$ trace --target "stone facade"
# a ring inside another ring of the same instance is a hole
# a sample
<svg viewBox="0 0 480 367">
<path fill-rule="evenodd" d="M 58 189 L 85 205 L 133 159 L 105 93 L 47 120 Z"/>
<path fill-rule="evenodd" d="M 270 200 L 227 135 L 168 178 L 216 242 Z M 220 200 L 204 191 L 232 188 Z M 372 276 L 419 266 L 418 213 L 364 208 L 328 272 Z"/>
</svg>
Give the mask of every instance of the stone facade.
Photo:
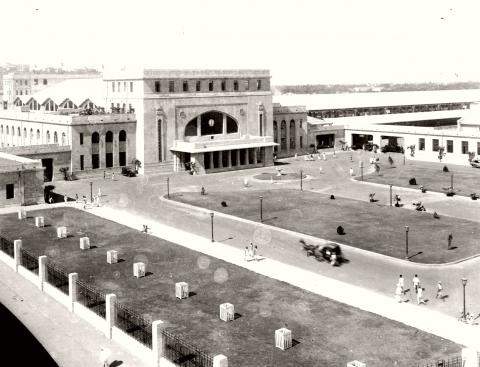
<svg viewBox="0 0 480 367">
<path fill-rule="evenodd" d="M 273 131 L 274 141 L 280 145 L 275 147 L 275 152 L 278 158 L 293 156 L 296 154 L 305 154 L 309 152 L 309 145 L 311 144 L 309 140 L 307 120 L 307 111 L 305 106 L 282 106 L 279 104 L 274 104 L 273 109 Z"/>
</svg>

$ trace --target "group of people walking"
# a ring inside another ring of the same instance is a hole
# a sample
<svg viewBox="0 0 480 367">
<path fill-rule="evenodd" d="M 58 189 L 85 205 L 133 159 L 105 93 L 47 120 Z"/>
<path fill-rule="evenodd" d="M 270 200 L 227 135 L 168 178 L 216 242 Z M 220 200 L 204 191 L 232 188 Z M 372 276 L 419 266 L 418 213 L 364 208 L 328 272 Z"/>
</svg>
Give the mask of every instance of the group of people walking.
<svg viewBox="0 0 480 367">
<path fill-rule="evenodd" d="M 426 305 L 426 302 L 423 298 L 423 293 L 426 289 L 422 287 L 419 277 L 416 273 L 412 279 L 413 288 L 415 292 L 417 303 L 418 305 L 422 304 Z M 403 297 L 408 290 L 405 289 L 405 281 L 402 274 L 400 274 L 396 287 L 395 294 L 395 299 L 399 302 L 404 302 Z M 436 299 L 441 299 L 445 301 L 443 286 L 441 281 L 438 281 L 436 288 L 437 288 L 436 295 Z"/>
</svg>

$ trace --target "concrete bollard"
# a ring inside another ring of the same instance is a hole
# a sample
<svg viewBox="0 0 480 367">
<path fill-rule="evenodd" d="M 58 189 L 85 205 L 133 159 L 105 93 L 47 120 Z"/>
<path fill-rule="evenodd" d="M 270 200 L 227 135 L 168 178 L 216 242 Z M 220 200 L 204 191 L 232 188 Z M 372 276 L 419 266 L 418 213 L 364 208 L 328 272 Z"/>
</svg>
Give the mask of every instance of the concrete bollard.
<svg viewBox="0 0 480 367">
<path fill-rule="evenodd" d="M 184 299 L 189 297 L 189 294 L 188 283 L 184 282 L 179 282 L 175 284 L 175 292 L 176 298 Z"/>
<path fill-rule="evenodd" d="M 68 274 L 69 284 L 69 308 L 70 312 L 74 313 L 74 305 L 77 300 L 77 287 L 78 273 L 70 273 Z"/>
<path fill-rule="evenodd" d="M 67 236 L 67 228 L 64 226 L 59 226 L 61 227 L 57 227 L 57 238 L 66 238 Z"/>
<path fill-rule="evenodd" d="M 229 303 L 222 303 L 224 304 L 220 304 L 220 319 L 227 322 L 229 321 L 233 321 L 234 319 L 234 305 Z"/>
<path fill-rule="evenodd" d="M 118 255 L 117 251 L 113 250 L 109 250 L 108 252 L 107 250 L 107 263 L 111 264 L 118 263 Z"/>
<path fill-rule="evenodd" d="M 47 267 L 46 269 L 47 261 L 47 256 L 43 255 L 41 257 L 40 255 L 38 260 L 39 266 L 39 287 L 42 292 L 43 290 L 43 285 L 45 281 L 46 283 L 47 271 Z"/>
<path fill-rule="evenodd" d="M 90 249 L 90 244 L 89 237 L 81 237 L 80 240 L 80 249 L 85 250 L 86 250 Z"/>
<path fill-rule="evenodd" d="M 18 272 L 18 268 L 20 264 L 21 266 L 21 256 L 22 240 L 18 239 L 14 241 L 14 253 L 15 267 L 15 271 Z"/>
<path fill-rule="evenodd" d="M 153 362 L 153 366 L 160 367 L 161 359 L 164 355 L 164 344 L 162 330 L 164 327 L 164 322 L 160 320 L 152 321 L 152 342 Z"/>
<path fill-rule="evenodd" d="M 18 210 L 18 218 L 19 220 L 26 219 L 27 215 L 26 210 L 22 208 Z"/>
<path fill-rule="evenodd" d="M 44 227 L 44 217 L 42 216 L 38 216 L 40 217 L 35 217 L 35 226 L 39 228 Z"/>
<path fill-rule="evenodd" d="M 133 271 L 134 277 L 140 278 L 145 276 L 145 270 L 146 272 L 145 265 L 145 264 L 141 262 L 138 262 L 133 264 Z"/>
<path fill-rule="evenodd" d="M 347 367 L 366 367 L 366 364 L 362 362 L 355 360 L 347 363 Z"/>
<path fill-rule="evenodd" d="M 213 367 L 228 367 L 228 358 L 224 355 L 220 354 L 213 357 Z"/>
<path fill-rule="evenodd" d="M 111 339 L 112 337 L 112 329 L 114 325 L 115 327 L 116 315 L 116 306 L 115 308 L 116 300 L 116 295 L 114 294 L 108 294 L 105 296 L 106 302 L 106 328 L 105 333 L 107 337 L 107 338 Z"/>
<path fill-rule="evenodd" d="M 275 331 L 275 346 L 283 350 L 289 349 L 292 345 L 292 334 L 290 330 L 285 328 L 282 328 Z"/>
</svg>

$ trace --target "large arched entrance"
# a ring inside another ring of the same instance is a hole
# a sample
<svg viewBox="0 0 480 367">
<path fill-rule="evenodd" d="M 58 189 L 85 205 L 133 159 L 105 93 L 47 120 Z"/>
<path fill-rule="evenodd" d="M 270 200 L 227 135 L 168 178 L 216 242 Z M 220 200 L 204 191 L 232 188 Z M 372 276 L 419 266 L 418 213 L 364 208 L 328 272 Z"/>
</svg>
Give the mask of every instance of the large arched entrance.
<svg viewBox="0 0 480 367">
<path fill-rule="evenodd" d="M 233 117 L 225 113 L 216 111 L 208 111 L 196 117 L 189 121 L 185 128 L 184 136 L 187 137 L 226 134 L 231 134 L 238 133 L 238 123 Z"/>
</svg>

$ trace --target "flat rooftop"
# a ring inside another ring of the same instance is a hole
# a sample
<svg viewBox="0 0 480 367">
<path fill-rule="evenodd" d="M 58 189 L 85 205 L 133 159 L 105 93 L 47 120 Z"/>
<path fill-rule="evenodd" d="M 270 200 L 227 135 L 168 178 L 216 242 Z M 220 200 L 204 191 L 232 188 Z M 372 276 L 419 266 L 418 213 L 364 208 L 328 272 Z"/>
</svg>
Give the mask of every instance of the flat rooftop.
<svg viewBox="0 0 480 367">
<path fill-rule="evenodd" d="M 136 69 L 127 69 L 123 70 L 114 70 L 106 71 L 104 74 L 103 80 L 107 81 L 112 80 L 129 80 L 134 79 L 138 80 L 149 79 L 174 79 L 183 78 L 187 79 L 218 78 L 270 78 L 270 74 L 269 70 L 263 69 Z"/>
<path fill-rule="evenodd" d="M 452 90 L 430 91 L 392 92 L 347 93 L 337 94 L 295 94 L 273 95 L 273 103 L 279 103 L 284 106 L 291 106 L 304 105 L 309 110 L 347 109 L 352 108 L 381 107 L 408 105 L 437 104 L 473 102 L 480 101 L 480 89 L 473 89 L 469 90 Z"/>
</svg>

